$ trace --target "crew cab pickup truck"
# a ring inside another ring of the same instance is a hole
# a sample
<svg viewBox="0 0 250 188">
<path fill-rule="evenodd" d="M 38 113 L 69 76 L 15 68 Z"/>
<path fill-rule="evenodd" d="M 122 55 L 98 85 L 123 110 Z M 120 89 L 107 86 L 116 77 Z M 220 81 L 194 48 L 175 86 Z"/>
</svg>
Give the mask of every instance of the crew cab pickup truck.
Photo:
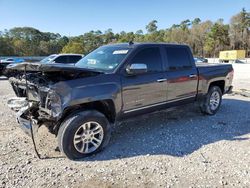
<svg viewBox="0 0 250 188">
<path fill-rule="evenodd" d="M 219 110 L 222 100 L 222 95 L 232 91 L 233 67 L 229 64 L 195 64 L 190 48 L 185 45 L 158 43 L 125 43 L 102 46 L 85 56 L 74 66 L 51 64 L 22 63 L 8 69 L 8 71 L 16 73 L 9 80 L 17 96 L 8 101 L 8 105 L 17 112 L 17 120 L 23 129 L 30 134 L 30 129 L 35 130 L 42 125 L 46 126 L 50 132 L 57 136 L 60 151 L 73 160 L 82 158 L 102 150 L 109 142 L 111 134 L 110 127 L 120 121 L 143 114 L 189 103 L 198 103 L 203 114 L 213 115 Z"/>
</svg>

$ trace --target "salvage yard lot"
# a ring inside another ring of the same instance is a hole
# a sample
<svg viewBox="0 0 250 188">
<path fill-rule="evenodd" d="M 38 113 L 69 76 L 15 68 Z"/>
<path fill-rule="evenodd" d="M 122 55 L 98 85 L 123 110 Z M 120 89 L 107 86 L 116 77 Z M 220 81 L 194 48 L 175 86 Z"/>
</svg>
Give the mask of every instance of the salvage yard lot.
<svg viewBox="0 0 250 188">
<path fill-rule="evenodd" d="M 214 116 L 205 116 L 200 113 L 197 107 L 190 105 L 176 110 L 160 112 L 117 125 L 113 132 L 111 142 L 105 150 L 96 155 L 77 162 L 70 161 L 62 156 L 59 151 L 55 151 L 57 140 L 43 128 L 40 129 L 36 139 L 39 151 L 45 159 L 39 160 L 34 154 L 31 139 L 23 133 L 16 122 L 14 113 L 7 108 L 6 102 L 8 98 L 14 96 L 8 81 L 0 76 L 0 187 L 120 187 L 187 187 L 191 186 L 196 187 L 200 186 L 205 187 L 250 187 L 250 98 L 239 94 L 225 95 L 220 111 Z M 250 90 L 250 64 L 234 64 L 235 74 L 234 86 L 237 91 L 243 89 Z"/>
</svg>

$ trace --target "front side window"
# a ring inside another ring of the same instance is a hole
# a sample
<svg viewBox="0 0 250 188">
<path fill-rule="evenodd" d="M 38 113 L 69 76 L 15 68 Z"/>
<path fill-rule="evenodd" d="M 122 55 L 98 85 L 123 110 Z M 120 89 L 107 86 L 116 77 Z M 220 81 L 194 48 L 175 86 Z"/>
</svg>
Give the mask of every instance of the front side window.
<svg viewBox="0 0 250 188">
<path fill-rule="evenodd" d="M 162 71 L 162 62 L 160 50 L 158 47 L 149 47 L 151 48 L 147 48 L 143 49 L 137 53 L 131 61 L 130 64 L 146 64 L 147 66 L 147 71 L 150 72 L 157 72 Z"/>
<path fill-rule="evenodd" d="M 180 47 L 166 47 L 165 49 L 167 54 L 168 64 L 170 70 L 176 70 L 183 69 L 192 68 L 192 63 L 191 65 L 189 54 L 186 48 Z"/>
<path fill-rule="evenodd" d="M 89 54 L 85 56 L 79 61 L 77 62 L 75 66 L 83 68 L 92 69 L 96 69 L 101 71 L 108 72 L 113 71 L 125 58 L 129 52 L 130 50 L 130 48 L 114 46 L 104 46 L 95 50 Z"/>
</svg>

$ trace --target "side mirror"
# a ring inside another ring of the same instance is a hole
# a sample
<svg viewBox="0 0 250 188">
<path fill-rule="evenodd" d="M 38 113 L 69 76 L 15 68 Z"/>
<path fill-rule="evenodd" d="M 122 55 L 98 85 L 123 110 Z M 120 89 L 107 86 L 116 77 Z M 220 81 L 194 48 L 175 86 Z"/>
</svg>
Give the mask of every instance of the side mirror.
<svg viewBox="0 0 250 188">
<path fill-rule="evenodd" d="M 132 65 L 128 65 L 127 69 L 126 67 L 126 72 L 131 75 L 133 75 L 142 74 L 147 72 L 147 65 L 145 64 L 130 64 Z"/>
</svg>

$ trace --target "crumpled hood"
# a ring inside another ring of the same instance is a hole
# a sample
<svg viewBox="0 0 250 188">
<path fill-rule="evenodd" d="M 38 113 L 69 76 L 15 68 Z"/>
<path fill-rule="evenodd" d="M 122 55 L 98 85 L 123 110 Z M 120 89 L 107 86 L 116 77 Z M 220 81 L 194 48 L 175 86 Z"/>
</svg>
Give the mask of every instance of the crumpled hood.
<svg viewBox="0 0 250 188">
<path fill-rule="evenodd" d="M 100 73 L 100 71 L 87 69 L 74 66 L 75 65 L 57 64 L 47 64 L 35 63 L 31 63 L 23 62 L 25 63 L 11 64 L 8 66 L 7 67 L 7 71 L 24 71 L 26 70 L 28 72 L 59 72 L 63 71 L 68 72 L 78 72 L 76 73 L 85 72 L 93 72 Z"/>
<path fill-rule="evenodd" d="M 48 64 L 34 63 L 30 63 L 24 62 L 26 63 L 12 64 L 8 66 L 7 67 L 6 73 L 5 75 L 11 80 L 13 76 L 15 79 L 22 80 L 26 78 L 25 73 L 24 75 L 25 69 L 27 74 L 27 79 L 32 82 L 32 79 L 34 82 L 34 79 L 39 77 L 39 80 L 44 80 L 56 82 L 70 80 L 80 78 L 96 76 L 97 75 L 102 74 L 104 73 L 97 70 L 87 69 L 86 69 L 74 66 L 75 65 L 55 64 Z"/>
</svg>

